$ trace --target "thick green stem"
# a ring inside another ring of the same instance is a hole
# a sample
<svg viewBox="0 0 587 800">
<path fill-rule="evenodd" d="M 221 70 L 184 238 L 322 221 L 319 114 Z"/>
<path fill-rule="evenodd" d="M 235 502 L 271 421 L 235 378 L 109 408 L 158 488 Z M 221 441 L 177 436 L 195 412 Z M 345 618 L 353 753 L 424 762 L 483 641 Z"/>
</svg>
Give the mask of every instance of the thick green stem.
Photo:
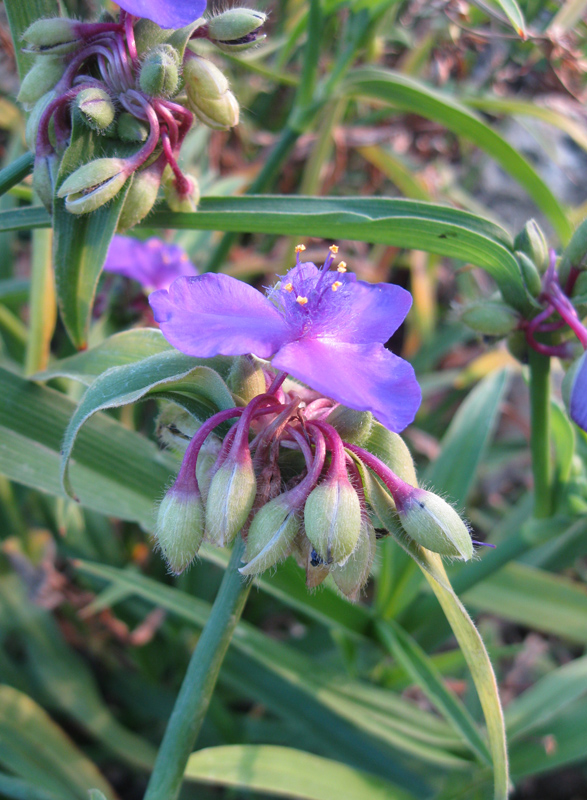
<svg viewBox="0 0 587 800">
<path fill-rule="evenodd" d="M 550 441 L 550 358 L 531 350 L 530 355 L 530 394 L 531 416 L 531 445 L 532 467 L 534 479 L 534 517 L 538 519 L 552 516 L 552 471 Z"/>
<path fill-rule="evenodd" d="M 234 630 L 241 616 L 251 585 L 238 572 L 244 550 L 244 543 L 239 535 L 235 543 L 230 561 L 208 620 L 192 656 L 163 739 L 147 789 L 144 800 L 176 800 L 179 794 L 187 761 L 193 749 L 208 708 L 222 662 L 229 645 Z"/>
</svg>

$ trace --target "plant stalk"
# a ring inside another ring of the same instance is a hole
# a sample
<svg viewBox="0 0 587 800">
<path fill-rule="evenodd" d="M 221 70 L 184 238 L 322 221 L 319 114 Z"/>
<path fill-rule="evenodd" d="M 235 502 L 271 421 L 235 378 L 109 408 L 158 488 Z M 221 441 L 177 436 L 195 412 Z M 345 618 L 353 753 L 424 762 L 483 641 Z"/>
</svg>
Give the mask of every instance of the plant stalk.
<svg viewBox="0 0 587 800">
<path fill-rule="evenodd" d="M 238 536 L 233 548 L 232 554 L 209 618 L 193 653 L 182 685 L 160 747 L 144 800 L 175 800 L 179 795 L 186 766 L 206 714 L 222 663 L 235 628 L 240 618 L 252 584 L 243 578 L 238 571 L 245 546 L 242 538 Z"/>
<path fill-rule="evenodd" d="M 553 511 L 552 504 L 552 471 L 550 441 L 550 358 L 530 349 L 530 370 L 531 444 L 532 468 L 534 479 L 534 510 L 533 514 L 536 519 L 543 519 L 551 516 Z"/>
</svg>

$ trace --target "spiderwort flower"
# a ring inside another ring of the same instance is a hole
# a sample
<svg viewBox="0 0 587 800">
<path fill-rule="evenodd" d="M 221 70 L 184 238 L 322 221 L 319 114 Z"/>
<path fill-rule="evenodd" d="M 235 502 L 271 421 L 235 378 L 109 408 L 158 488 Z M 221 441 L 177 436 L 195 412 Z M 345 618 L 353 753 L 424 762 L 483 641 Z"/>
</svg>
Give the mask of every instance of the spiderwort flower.
<svg viewBox="0 0 587 800">
<path fill-rule="evenodd" d="M 587 351 L 579 360 L 573 364 L 567 375 L 563 384 L 563 393 L 567 395 L 567 399 L 570 416 L 577 425 L 587 432 Z"/>
<path fill-rule="evenodd" d="M 119 0 L 118 4 L 121 8 L 131 15 L 148 19 L 165 29 L 178 29 L 190 24 L 202 16 L 206 8 L 206 0 Z"/>
<path fill-rule="evenodd" d="M 353 409 L 372 412 L 390 431 L 400 431 L 411 423 L 420 404 L 421 394 L 412 366 L 387 350 L 383 345 L 403 321 L 411 305 L 411 295 L 400 287 L 388 284 L 368 284 L 347 273 L 345 263 L 341 261 L 335 271 L 330 269 L 337 248 L 333 246 L 322 270 L 310 262 L 302 262 L 299 255 L 305 248 L 299 246 L 296 265 L 264 296 L 252 287 L 229 276 L 208 274 L 195 278 L 181 277 L 166 290 L 153 293 L 149 300 L 164 336 L 181 351 L 197 357 L 252 354 L 271 361 L 274 368 L 289 373 L 315 390 Z"/>
<path fill-rule="evenodd" d="M 109 250 L 104 269 L 109 272 L 133 279 L 139 283 L 148 291 L 167 289 L 179 276 L 196 276 L 198 272 L 183 249 L 179 245 L 168 244 L 154 237 L 144 241 L 140 241 L 131 237 L 115 236 Z"/>
</svg>

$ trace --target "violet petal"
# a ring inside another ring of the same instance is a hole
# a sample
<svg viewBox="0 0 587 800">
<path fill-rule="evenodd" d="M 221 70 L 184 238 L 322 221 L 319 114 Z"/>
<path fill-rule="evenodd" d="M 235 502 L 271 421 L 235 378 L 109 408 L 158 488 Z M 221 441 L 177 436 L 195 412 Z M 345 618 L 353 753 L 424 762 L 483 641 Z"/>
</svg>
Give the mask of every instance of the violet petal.
<svg viewBox="0 0 587 800">
<path fill-rule="evenodd" d="M 570 401 L 570 415 L 574 422 L 585 431 L 587 431 L 587 352 L 582 357 L 575 375 L 571 392 Z"/>
<path fill-rule="evenodd" d="M 371 411 L 376 418 L 391 431 L 399 432 L 412 422 L 421 401 L 421 392 L 413 369 L 409 363 L 391 353 L 380 344 L 341 343 L 333 340 L 304 339 L 284 345 L 272 360 L 274 368 L 286 371 L 314 389 L 351 408 L 363 411 Z"/>
<path fill-rule="evenodd" d="M 182 248 L 174 244 L 168 244 L 157 238 L 152 238 L 146 241 L 142 241 L 126 236 L 115 236 L 112 241 L 104 267 L 105 271 L 125 276 L 138 282 L 147 290 L 166 289 L 180 276 L 195 276 L 199 273 Z"/>
<path fill-rule="evenodd" d="M 148 297 L 156 318 L 166 339 L 184 353 L 199 357 L 211 357 L 217 355 L 240 355 L 252 353 L 262 358 L 269 358 L 290 338 L 288 328 L 282 316 L 262 294 L 247 284 L 224 274 L 207 274 L 194 278 L 181 277 L 173 283 L 168 291 L 156 291 Z"/>
<path fill-rule="evenodd" d="M 178 29 L 190 24 L 202 16 L 206 8 L 206 0 L 117 0 L 117 4 L 131 15 L 148 19 L 165 29 Z"/>
</svg>

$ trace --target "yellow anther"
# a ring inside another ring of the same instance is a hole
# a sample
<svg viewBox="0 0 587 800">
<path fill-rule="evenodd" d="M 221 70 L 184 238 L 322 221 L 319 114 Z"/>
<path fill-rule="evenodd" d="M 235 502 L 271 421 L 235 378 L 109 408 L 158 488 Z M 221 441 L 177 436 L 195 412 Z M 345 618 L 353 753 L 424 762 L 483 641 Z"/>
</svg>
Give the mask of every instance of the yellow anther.
<svg viewBox="0 0 587 800">
<path fill-rule="evenodd" d="M 293 284 L 291 283 L 287 283 L 284 287 L 285 291 L 290 292 L 293 290 Z"/>
<path fill-rule="evenodd" d="M 306 297 L 299 296 L 296 298 L 296 302 L 300 304 L 302 306 L 306 305 L 308 302 L 308 298 Z"/>
<path fill-rule="evenodd" d="M 332 285 L 331 287 L 333 291 L 337 291 L 343 284 L 339 281 L 335 281 Z"/>
<path fill-rule="evenodd" d="M 347 266 L 346 262 L 342 261 L 338 264 L 337 268 L 337 272 L 341 273 L 345 273 L 347 270 Z"/>
<path fill-rule="evenodd" d="M 331 245 L 329 248 L 330 252 L 335 255 L 336 254 L 338 253 L 339 249 L 339 247 L 335 245 Z"/>
<path fill-rule="evenodd" d="M 302 244 L 299 244 L 295 246 L 295 252 L 298 253 L 302 252 L 306 250 L 306 246 Z"/>
</svg>

